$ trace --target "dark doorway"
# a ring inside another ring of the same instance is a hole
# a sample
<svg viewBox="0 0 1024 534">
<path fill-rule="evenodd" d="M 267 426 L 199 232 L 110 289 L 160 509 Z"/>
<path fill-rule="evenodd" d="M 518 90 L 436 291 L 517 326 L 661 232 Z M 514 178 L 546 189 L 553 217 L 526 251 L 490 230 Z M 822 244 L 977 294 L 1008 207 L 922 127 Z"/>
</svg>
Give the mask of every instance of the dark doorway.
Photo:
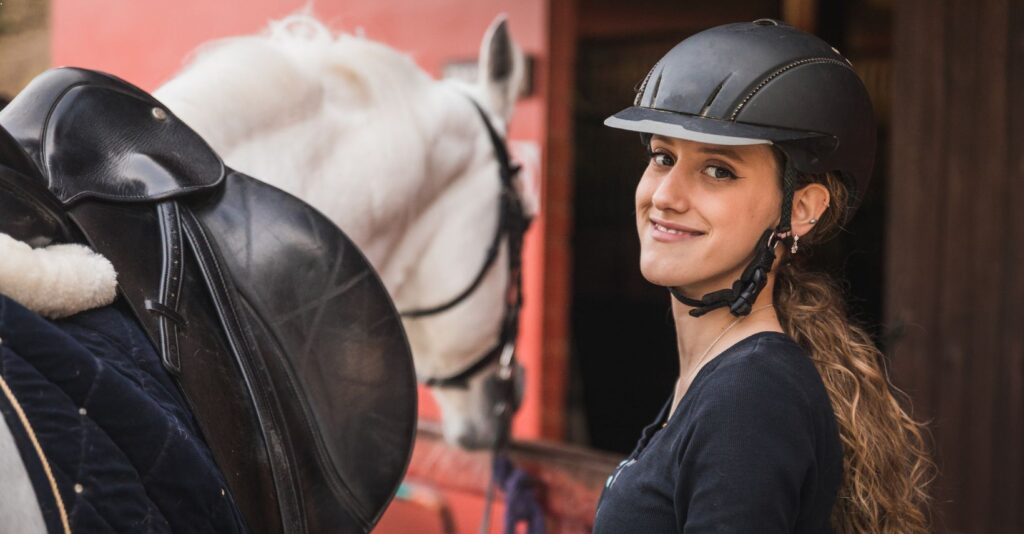
<svg viewBox="0 0 1024 534">
<path fill-rule="evenodd" d="M 641 428 L 653 418 L 669 393 L 678 371 L 668 293 L 644 280 L 638 269 L 639 248 L 634 217 L 634 187 L 647 162 L 639 137 L 608 129 L 601 124 L 606 117 L 631 103 L 631 88 L 644 77 L 648 68 L 679 40 L 674 37 L 656 39 L 583 42 L 579 47 L 575 120 L 575 173 L 573 254 L 572 356 L 581 392 L 591 447 L 627 453 L 635 443 Z"/>
</svg>

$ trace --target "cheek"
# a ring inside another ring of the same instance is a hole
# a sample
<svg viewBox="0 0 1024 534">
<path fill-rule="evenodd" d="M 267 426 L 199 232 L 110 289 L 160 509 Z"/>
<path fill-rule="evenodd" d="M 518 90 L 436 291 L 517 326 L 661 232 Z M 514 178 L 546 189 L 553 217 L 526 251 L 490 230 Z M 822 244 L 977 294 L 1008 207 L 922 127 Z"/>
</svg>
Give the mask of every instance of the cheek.
<svg viewBox="0 0 1024 534">
<path fill-rule="evenodd" d="M 654 192 L 656 186 L 655 181 L 647 176 L 646 172 L 638 181 L 635 193 L 635 205 L 638 210 L 651 204 Z"/>
<path fill-rule="evenodd" d="M 647 220 L 647 213 L 652 204 L 652 200 L 655 186 L 653 180 L 642 177 L 638 183 L 635 192 L 634 204 L 637 220 L 638 230 L 643 221 Z"/>
</svg>

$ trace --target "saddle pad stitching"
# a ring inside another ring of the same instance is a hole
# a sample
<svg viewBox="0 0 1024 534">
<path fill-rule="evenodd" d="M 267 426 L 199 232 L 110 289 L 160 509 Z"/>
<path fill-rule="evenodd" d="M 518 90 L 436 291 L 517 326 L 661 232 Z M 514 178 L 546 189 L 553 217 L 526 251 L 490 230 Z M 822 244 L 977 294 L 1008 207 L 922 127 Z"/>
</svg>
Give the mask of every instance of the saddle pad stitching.
<svg viewBox="0 0 1024 534">
<path fill-rule="evenodd" d="M 0 387 L 17 414 L 20 421 L 25 429 L 42 465 L 55 499 L 63 528 L 66 534 L 71 534 L 67 513 L 49 463 L 35 433 L 33 428 L 20 404 L 9 387 L 5 379 L 0 375 Z"/>
<path fill-rule="evenodd" d="M 204 279 L 208 280 L 214 273 L 209 272 L 211 262 L 219 281 L 223 285 L 225 278 L 213 251 L 214 250 L 196 216 L 190 210 L 185 210 L 184 215 L 186 222 L 183 227 L 189 240 L 193 242 L 193 251 L 200 269 L 204 274 Z M 248 390 L 259 396 L 263 406 L 270 406 L 270 400 L 265 391 L 252 382 L 255 378 L 247 362 L 243 365 L 245 358 L 241 357 L 237 344 L 245 340 L 236 340 L 237 334 L 231 330 L 239 330 L 237 314 L 234 307 L 225 309 L 223 300 L 226 298 L 228 307 L 234 305 L 229 291 L 225 288 L 223 298 L 220 293 L 208 287 L 208 292 L 218 309 L 224 309 L 229 317 L 222 319 L 231 321 L 235 323 L 234 328 L 227 328 L 226 336 L 236 357 Z M 260 427 L 269 453 L 272 440 L 262 422 L 264 416 L 259 404 L 256 404 L 256 415 L 261 422 Z M 200 239 L 211 257 L 207 261 L 203 261 L 201 251 L 195 250 Z M 277 492 L 278 481 L 276 476 L 273 476 L 275 463 L 270 461 L 271 471 L 275 485 L 275 492 Z M 301 509 L 298 496 L 292 492 L 295 499 L 293 506 Z M 297 518 L 299 523 L 304 525 L 304 516 L 300 512 Z M 285 519 L 282 514 L 281 520 L 283 525 Z M 267 415 L 273 418 L 273 413 Z"/>
<path fill-rule="evenodd" d="M 130 373 L 126 373 L 117 365 L 111 365 L 107 362 L 102 360 L 97 360 L 99 367 L 97 374 L 97 379 L 100 373 L 105 372 L 115 372 L 123 378 L 144 391 L 149 391 L 149 382 L 145 380 L 141 380 Z M 112 337 L 106 332 L 84 325 L 78 324 L 79 327 L 95 334 L 111 345 L 115 347 L 125 354 L 130 354 L 134 356 L 139 351 L 135 346 L 127 346 L 119 340 Z M 83 407 L 86 407 L 95 390 L 98 380 L 94 380 L 83 402 Z"/>
<path fill-rule="evenodd" d="M 176 426 L 172 425 L 167 425 L 165 429 L 165 435 L 158 454 L 146 471 L 145 475 L 140 477 L 140 482 L 144 485 L 150 480 L 153 472 L 163 460 L 172 441 L 175 434 L 174 430 Z"/>
</svg>

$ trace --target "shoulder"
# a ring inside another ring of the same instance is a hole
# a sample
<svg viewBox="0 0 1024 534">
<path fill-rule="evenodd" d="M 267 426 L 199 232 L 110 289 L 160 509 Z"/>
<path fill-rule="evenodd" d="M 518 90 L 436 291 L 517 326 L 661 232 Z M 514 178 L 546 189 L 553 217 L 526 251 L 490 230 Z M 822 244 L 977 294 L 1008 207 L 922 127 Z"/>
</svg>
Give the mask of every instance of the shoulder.
<svg viewBox="0 0 1024 534">
<path fill-rule="evenodd" d="M 715 359 L 720 359 L 697 386 L 692 409 L 697 423 L 721 428 L 736 427 L 749 429 L 764 428 L 793 430 L 795 426 L 805 426 L 819 419 L 822 413 L 831 411 L 830 402 L 819 373 L 805 350 L 783 333 L 765 332 L 745 339 Z"/>
<path fill-rule="evenodd" d="M 779 532 L 792 531 L 803 513 L 803 507 L 812 505 L 809 492 L 834 490 L 817 485 L 824 468 L 841 469 L 841 455 L 832 454 L 831 443 L 838 451 L 838 436 L 828 437 L 831 407 L 820 378 L 806 351 L 786 336 L 778 333 L 761 333 L 741 341 L 714 359 L 701 380 L 695 382 L 685 425 L 681 425 L 676 459 L 678 464 L 675 492 L 677 516 L 683 518 L 680 530 L 707 531 L 725 525 L 737 531 Z"/>
<path fill-rule="evenodd" d="M 820 400 L 824 388 L 820 375 L 806 351 L 786 335 L 774 332 L 762 332 L 742 341 L 719 356 L 720 360 L 700 385 L 699 398 L 705 401 L 714 402 L 726 400 L 742 401 L 747 400 L 762 400 L 766 397 L 779 398 L 802 405 L 810 405 Z"/>
</svg>

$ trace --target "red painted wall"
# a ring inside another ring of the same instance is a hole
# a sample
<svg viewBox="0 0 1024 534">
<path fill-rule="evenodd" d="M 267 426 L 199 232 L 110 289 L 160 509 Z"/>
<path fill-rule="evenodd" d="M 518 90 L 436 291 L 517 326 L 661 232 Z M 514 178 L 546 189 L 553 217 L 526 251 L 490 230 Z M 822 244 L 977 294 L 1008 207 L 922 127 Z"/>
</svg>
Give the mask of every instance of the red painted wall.
<svg viewBox="0 0 1024 534">
<path fill-rule="evenodd" d="M 217 37 L 260 31 L 269 19 L 281 17 L 304 7 L 306 0 L 253 0 L 239 1 L 179 0 L 172 2 L 142 2 L 135 0 L 51 0 L 52 56 L 54 65 L 69 65 L 108 71 L 151 91 L 175 73 L 198 44 Z M 537 58 L 533 96 L 520 102 L 514 116 L 510 138 L 515 141 L 533 141 L 543 152 L 546 120 L 544 102 L 547 43 L 547 0 L 379 0 L 371 1 L 316 1 L 313 12 L 335 29 L 355 32 L 360 28 L 368 38 L 381 41 L 410 54 L 422 67 L 437 77 L 446 61 L 476 57 L 483 31 L 499 12 L 508 12 L 512 34 L 523 50 Z M 517 438 L 536 438 L 545 434 L 541 398 L 561 410 L 561 387 L 542 386 L 543 289 L 543 233 L 546 221 L 540 216 L 527 238 L 525 248 L 525 301 L 519 345 L 528 378 L 524 404 L 515 421 L 514 433 Z M 437 418 L 437 408 L 428 395 L 421 392 L 421 417 Z M 546 437 L 559 438 L 560 429 L 547 425 Z M 542 164 L 535 171 L 541 176 Z"/>
</svg>

